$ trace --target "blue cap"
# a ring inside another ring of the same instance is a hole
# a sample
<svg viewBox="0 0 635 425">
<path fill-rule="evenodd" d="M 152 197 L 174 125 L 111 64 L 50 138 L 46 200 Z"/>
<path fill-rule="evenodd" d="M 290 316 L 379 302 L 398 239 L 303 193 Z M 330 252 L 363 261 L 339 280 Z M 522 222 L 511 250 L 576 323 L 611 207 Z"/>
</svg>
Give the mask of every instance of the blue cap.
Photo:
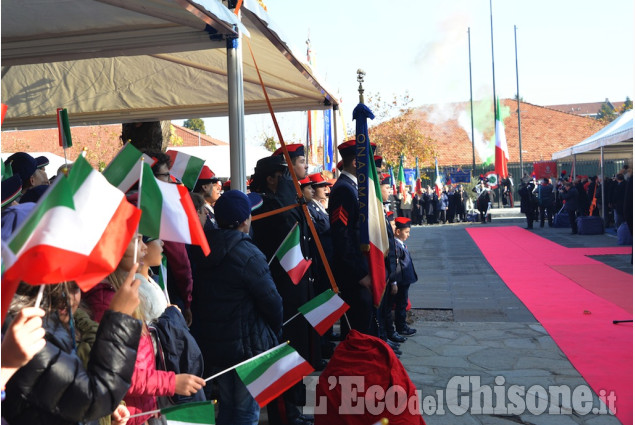
<svg viewBox="0 0 635 425">
<path fill-rule="evenodd" d="M 37 168 L 37 160 L 27 153 L 23 152 L 17 152 L 8 157 L 5 161 L 5 166 L 11 166 L 13 171 L 14 175 L 18 174 L 21 178 L 23 183 L 28 181 L 32 175 L 36 172 Z"/>
<path fill-rule="evenodd" d="M 250 193 L 249 196 L 238 190 L 230 190 L 223 193 L 216 202 L 214 206 L 214 212 L 216 220 L 221 228 L 236 228 L 250 216 L 253 208 L 257 208 L 262 204 L 262 200 L 261 196 L 255 193 Z"/>
</svg>

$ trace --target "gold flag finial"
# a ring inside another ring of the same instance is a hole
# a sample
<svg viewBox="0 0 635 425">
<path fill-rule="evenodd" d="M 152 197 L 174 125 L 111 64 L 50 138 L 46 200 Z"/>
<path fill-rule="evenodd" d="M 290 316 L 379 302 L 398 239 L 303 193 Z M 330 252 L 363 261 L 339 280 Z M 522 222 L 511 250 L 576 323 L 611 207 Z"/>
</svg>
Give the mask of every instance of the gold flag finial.
<svg viewBox="0 0 635 425">
<path fill-rule="evenodd" d="M 365 73 L 362 69 L 358 69 L 357 72 L 357 80 L 359 83 L 358 91 L 359 93 L 359 102 L 363 104 L 364 102 L 364 95 L 363 97 L 364 89 L 362 85 L 364 81 Z"/>
</svg>

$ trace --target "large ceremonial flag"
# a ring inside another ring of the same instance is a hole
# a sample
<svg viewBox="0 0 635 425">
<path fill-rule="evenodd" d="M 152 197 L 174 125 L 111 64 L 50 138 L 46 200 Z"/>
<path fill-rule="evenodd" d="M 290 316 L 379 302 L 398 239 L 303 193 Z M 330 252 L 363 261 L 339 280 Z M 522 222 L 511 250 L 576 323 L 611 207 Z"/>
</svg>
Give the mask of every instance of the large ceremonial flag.
<svg viewBox="0 0 635 425">
<path fill-rule="evenodd" d="M 393 168 L 392 166 L 389 167 L 390 183 L 393 195 L 396 196 L 397 194 L 395 179 L 394 175 Z"/>
<path fill-rule="evenodd" d="M 415 193 L 420 193 L 422 188 L 422 184 L 421 179 L 419 165 L 418 157 L 416 157 L 415 174 L 414 179 L 415 177 Z"/>
<path fill-rule="evenodd" d="M 276 251 L 274 255 L 278 260 L 283 269 L 287 272 L 292 282 L 296 285 L 300 282 L 302 278 L 311 264 L 313 260 L 306 260 L 302 252 L 300 242 L 300 231 L 297 222 L 292 228 Z"/>
<path fill-rule="evenodd" d="M 505 178 L 509 176 L 507 164 L 509 160 L 509 156 L 505 133 L 504 124 L 501 119 L 500 108 L 500 104 L 498 96 L 496 100 L 497 103 L 496 108 L 495 131 L 495 173 L 502 178 Z"/>
<path fill-rule="evenodd" d="M 54 183 L 41 198 L 30 215 L 8 240 L 7 245 L 15 260 L 2 276 L 4 281 L 14 282 L 19 280 L 32 284 L 51 284 L 72 280 L 76 281 L 82 290 L 86 291 L 103 279 L 115 269 L 136 230 L 141 212 L 128 202 L 120 191 L 108 183 L 102 175 L 93 169 L 83 157 L 78 156 L 68 177 L 57 178 Z"/>
<path fill-rule="evenodd" d="M 329 289 L 298 308 L 298 311 L 303 314 L 306 319 L 315 329 L 320 335 L 324 335 L 325 332 L 332 327 L 335 322 L 350 308 L 336 293 Z"/>
<path fill-rule="evenodd" d="M 196 402 L 177 405 L 161 409 L 161 413 L 167 421 L 168 425 L 212 424 L 215 424 L 215 416 L 214 401 L 202 401 L 200 402 Z"/>
<path fill-rule="evenodd" d="M 152 166 L 156 160 L 138 150 L 131 143 L 126 143 L 113 159 L 107 167 L 103 170 L 103 174 L 110 183 L 125 193 L 133 187 L 139 180 L 141 172 L 141 163 L 140 158 L 143 157 L 145 162 Z"/>
<path fill-rule="evenodd" d="M 70 128 L 67 110 L 64 108 L 57 108 L 57 121 L 59 140 L 59 145 L 64 149 L 72 147 L 72 141 Z"/>
<path fill-rule="evenodd" d="M 389 244 L 381 191 L 373 154 L 368 137 L 368 131 L 367 118 L 373 119 L 374 115 L 366 105 L 359 103 L 354 110 L 353 117 L 356 121 L 357 159 L 357 178 L 359 183 L 358 190 L 360 210 L 360 239 L 361 249 L 366 252 L 369 272 L 371 279 L 371 290 L 375 307 L 379 306 L 386 284 L 384 259 L 388 252 Z"/>
<path fill-rule="evenodd" d="M 435 193 L 439 196 L 443 188 L 443 181 L 439 171 L 437 158 L 435 156 L 435 179 L 434 183 L 435 187 Z"/>
<path fill-rule="evenodd" d="M 143 235 L 164 240 L 178 242 L 200 246 L 205 256 L 209 255 L 210 249 L 188 190 L 185 186 L 166 182 L 156 179 L 149 165 L 143 163 L 143 175 L 140 185 L 140 207 L 142 211 L 141 220 L 139 224 L 139 232 Z"/>
<path fill-rule="evenodd" d="M 323 169 L 331 172 L 335 165 L 334 163 L 333 150 L 332 127 L 332 120 L 331 122 L 332 110 L 325 110 L 323 114 L 324 118 L 324 146 L 323 150 L 324 154 L 324 165 Z"/>
<path fill-rule="evenodd" d="M 313 367 L 304 359 L 286 342 L 271 349 L 236 367 L 236 372 L 258 404 L 262 407 L 294 385 L 304 377 L 314 371 Z"/>
<path fill-rule="evenodd" d="M 165 153 L 169 155 L 172 163 L 170 170 L 170 174 L 181 181 L 185 186 L 191 190 L 194 188 L 205 162 L 204 160 L 194 156 L 189 155 L 179 151 L 169 150 Z"/>
</svg>

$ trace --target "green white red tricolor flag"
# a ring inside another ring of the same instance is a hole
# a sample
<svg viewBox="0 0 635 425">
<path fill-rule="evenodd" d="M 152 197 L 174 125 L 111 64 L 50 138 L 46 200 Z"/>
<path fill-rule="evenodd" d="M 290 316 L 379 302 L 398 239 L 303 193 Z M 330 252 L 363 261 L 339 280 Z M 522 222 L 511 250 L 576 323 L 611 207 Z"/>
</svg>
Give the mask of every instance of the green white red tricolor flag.
<svg viewBox="0 0 635 425">
<path fill-rule="evenodd" d="M 71 133 L 68 116 L 68 111 L 64 108 L 57 108 L 57 120 L 59 139 L 59 145 L 65 149 L 71 147 L 72 147 L 72 142 Z"/>
<path fill-rule="evenodd" d="M 332 327 L 335 322 L 350 308 L 336 293 L 329 289 L 298 308 L 298 311 L 303 314 L 306 319 L 315 329 L 320 335 L 324 335 L 325 332 Z"/>
<path fill-rule="evenodd" d="M 169 183 L 156 179 L 149 165 L 144 162 L 142 180 L 140 186 L 140 206 L 142 213 L 138 231 L 143 235 L 164 240 L 200 246 L 205 256 L 211 252 L 202 227 L 188 190 L 184 185 Z"/>
<path fill-rule="evenodd" d="M 100 173 L 94 170 L 83 157 L 78 156 L 68 177 L 57 178 L 54 183 L 41 198 L 30 215 L 7 241 L 7 248 L 15 258 L 13 264 L 7 267 L 3 276 L 2 312 L 6 311 L 5 305 L 6 285 L 22 281 L 32 284 L 50 284 L 75 280 L 83 291 L 87 291 L 113 271 L 117 266 L 137 228 L 141 212 L 127 201 L 123 193 L 108 183 Z M 13 292 L 8 297 L 9 303 Z"/>
<path fill-rule="evenodd" d="M 205 162 L 204 160 L 197 157 L 186 154 L 180 151 L 169 150 L 165 153 L 170 156 L 172 165 L 170 169 L 170 174 L 181 181 L 183 184 L 191 190 L 194 188 Z"/>
<path fill-rule="evenodd" d="M 404 169 L 403 162 L 403 156 L 400 156 L 400 160 L 397 179 L 398 185 L 398 193 L 402 195 L 402 199 L 405 199 L 405 188 L 406 182 Z"/>
<path fill-rule="evenodd" d="M 161 409 L 161 414 L 166 418 L 168 425 L 180 425 L 203 424 L 215 424 L 215 416 L 214 401 L 203 401 L 172 406 Z"/>
<path fill-rule="evenodd" d="M 509 174 L 507 164 L 509 160 L 509 156 L 505 133 L 504 124 L 501 119 L 500 108 L 500 104 L 498 96 L 496 100 L 497 104 L 496 107 L 495 130 L 495 173 L 502 178 L 507 178 Z"/>
<path fill-rule="evenodd" d="M 434 181 L 435 187 L 435 193 L 439 196 L 443 188 L 443 181 L 439 172 L 438 163 L 436 156 L 435 159 L 435 183 Z"/>
<path fill-rule="evenodd" d="M 311 264 L 313 260 L 306 260 L 302 252 L 300 241 L 300 230 L 296 222 L 277 250 L 274 255 L 278 260 L 283 269 L 287 272 L 292 282 L 296 285 L 300 282 L 302 278 Z"/>
<path fill-rule="evenodd" d="M 287 343 L 283 343 L 247 361 L 235 368 L 236 372 L 260 407 L 264 407 L 272 400 L 284 392 L 303 378 L 314 371 L 313 367 L 303 358 Z"/>
<path fill-rule="evenodd" d="M 130 143 L 126 143 L 113 159 L 107 167 L 103 170 L 103 174 L 110 183 L 125 193 L 133 187 L 139 180 L 141 172 L 141 163 L 140 158 L 144 157 L 144 162 L 152 166 L 156 162 L 153 158 L 143 153 L 137 149 Z"/>
</svg>

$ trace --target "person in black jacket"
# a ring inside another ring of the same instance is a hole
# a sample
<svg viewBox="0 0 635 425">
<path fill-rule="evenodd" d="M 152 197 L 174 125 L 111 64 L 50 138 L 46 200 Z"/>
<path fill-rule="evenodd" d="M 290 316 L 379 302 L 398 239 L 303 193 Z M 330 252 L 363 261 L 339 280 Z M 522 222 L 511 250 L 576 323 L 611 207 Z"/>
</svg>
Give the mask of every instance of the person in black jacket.
<svg viewBox="0 0 635 425">
<path fill-rule="evenodd" d="M 135 266 L 124 283 L 114 295 L 110 307 L 105 313 L 99 326 L 86 370 L 73 348 L 74 344 L 69 331 L 60 321 L 56 311 L 49 313 L 42 322 L 46 332 L 46 345 L 29 362 L 15 373 L 6 385 L 6 398 L 2 404 L 2 416 L 11 424 L 47 425 L 70 424 L 98 419 L 115 411 L 129 387 L 134 368 L 142 324 L 131 316 L 139 303 L 138 290 L 141 281 L 134 280 Z M 32 287 L 26 285 L 21 297 L 15 298 L 12 308 L 20 309 L 25 305 L 32 304 L 35 298 Z"/>
<path fill-rule="evenodd" d="M 565 202 L 565 209 L 569 215 L 569 219 L 573 235 L 578 233 L 576 218 L 576 213 L 579 207 L 578 200 L 578 193 L 574 185 L 570 182 L 566 182 L 563 187 L 562 198 Z"/>
<path fill-rule="evenodd" d="M 276 346 L 282 325 L 282 300 L 276 289 L 265 256 L 256 246 L 248 235 L 251 224 L 251 209 L 261 198 L 256 194 L 247 195 L 237 190 L 230 190 L 221 195 L 215 206 L 216 219 L 221 229 L 207 229 L 205 233 L 210 245 L 214 247 L 210 255 L 199 263 L 194 279 L 193 300 L 192 308 L 194 317 L 192 332 L 204 355 L 205 375 L 210 376 L 214 373 L 243 361 Z M 217 377 L 220 390 L 218 424 L 258 424 L 260 408 L 234 370 Z"/>
</svg>

